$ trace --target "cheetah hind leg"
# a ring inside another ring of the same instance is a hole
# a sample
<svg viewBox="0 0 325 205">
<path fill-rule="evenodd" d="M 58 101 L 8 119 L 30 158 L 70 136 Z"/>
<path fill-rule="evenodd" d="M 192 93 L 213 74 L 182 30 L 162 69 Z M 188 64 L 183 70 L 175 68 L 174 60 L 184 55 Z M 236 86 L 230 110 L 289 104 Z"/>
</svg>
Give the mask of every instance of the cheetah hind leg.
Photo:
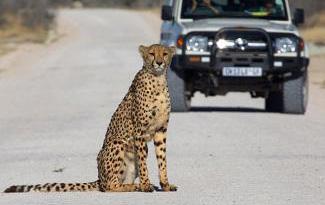
<svg viewBox="0 0 325 205">
<path fill-rule="evenodd" d="M 139 191 L 139 185 L 137 184 L 128 184 L 116 183 L 112 183 L 110 186 L 110 190 L 108 191 L 113 192 L 134 192 Z"/>
<path fill-rule="evenodd" d="M 121 180 L 123 183 L 124 184 L 134 184 L 135 181 L 138 176 L 138 166 L 136 157 L 136 153 L 134 151 L 130 151 L 126 150 L 124 154 L 124 161 L 122 165 L 121 166 L 120 175 L 121 173 Z"/>
<path fill-rule="evenodd" d="M 136 177 L 134 173 L 130 172 L 129 168 L 126 165 L 125 167 L 125 163 L 120 163 L 119 162 L 120 166 L 116 166 L 116 168 L 120 167 L 121 168 L 117 171 L 113 171 L 114 175 L 112 179 L 108 185 L 108 188 L 110 192 L 135 192 L 140 190 L 138 184 L 134 184 L 135 177 Z"/>
<path fill-rule="evenodd" d="M 133 146 L 127 146 L 124 155 L 124 161 L 119 171 L 122 183 L 123 184 L 115 184 L 116 188 L 114 188 L 114 190 L 119 191 L 125 191 L 123 190 L 131 191 L 129 190 L 134 191 L 134 188 L 136 189 L 135 191 L 141 191 L 140 185 L 134 183 L 137 178 L 138 178 L 139 174 L 139 166 L 137 162 L 137 157 Z M 152 183 L 150 186 L 155 190 L 159 190 L 159 187 L 155 186 Z"/>
<path fill-rule="evenodd" d="M 139 191 L 140 189 L 138 184 L 134 184 L 135 179 L 136 179 L 138 174 L 135 153 L 124 150 L 127 148 L 121 144 L 119 144 L 114 148 L 119 151 L 114 151 L 118 154 L 113 158 L 116 160 L 112 160 L 113 164 L 111 167 L 110 173 L 112 173 L 113 174 L 110 181 L 109 181 L 107 185 L 108 191 L 113 192 L 132 192 Z"/>
</svg>

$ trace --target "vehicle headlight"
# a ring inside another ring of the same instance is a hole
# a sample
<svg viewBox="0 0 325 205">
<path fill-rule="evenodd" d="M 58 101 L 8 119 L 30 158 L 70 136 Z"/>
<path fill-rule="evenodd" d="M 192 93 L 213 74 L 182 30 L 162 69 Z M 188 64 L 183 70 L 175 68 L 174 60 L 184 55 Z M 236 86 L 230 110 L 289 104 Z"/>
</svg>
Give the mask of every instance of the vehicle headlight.
<svg viewBox="0 0 325 205">
<path fill-rule="evenodd" d="M 284 38 L 279 38 L 275 39 L 275 52 L 279 54 L 286 53 L 292 53 L 297 52 L 297 46 L 298 44 L 297 39 L 286 37 L 282 37 Z"/>
<path fill-rule="evenodd" d="M 191 37 L 187 39 L 186 44 L 186 48 L 188 51 L 203 52 L 207 51 L 208 49 L 208 38 L 203 36 L 191 36 Z"/>
</svg>

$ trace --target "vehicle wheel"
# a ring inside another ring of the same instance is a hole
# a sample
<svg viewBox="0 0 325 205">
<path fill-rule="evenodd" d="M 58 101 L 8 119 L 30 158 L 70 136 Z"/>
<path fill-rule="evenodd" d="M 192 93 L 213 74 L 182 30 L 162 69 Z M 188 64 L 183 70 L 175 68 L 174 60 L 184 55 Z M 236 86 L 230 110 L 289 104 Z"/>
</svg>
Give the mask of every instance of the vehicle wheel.
<svg viewBox="0 0 325 205">
<path fill-rule="evenodd" d="M 172 112 L 185 112 L 189 110 L 190 108 L 191 100 L 190 96 L 186 96 L 186 85 L 183 79 L 183 73 L 181 72 L 176 72 L 170 68 L 167 73 L 167 79 L 169 92 L 171 100 L 171 108 Z"/>
<path fill-rule="evenodd" d="M 306 110 L 308 102 L 308 75 L 307 71 L 298 78 L 285 82 L 283 85 L 282 91 L 269 93 L 269 95 L 266 99 L 265 104 L 266 110 L 272 112 L 280 112 L 292 114 L 304 114 Z"/>
<path fill-rule="evenodd" d="M 306 110 L 308 102 L 308 73 L 306 70 L 303 75 L 296 79 L 285 82 L 283 86 L 283 112 L 285 113 L 298 114 L 304 114 Z"/>
</svg>

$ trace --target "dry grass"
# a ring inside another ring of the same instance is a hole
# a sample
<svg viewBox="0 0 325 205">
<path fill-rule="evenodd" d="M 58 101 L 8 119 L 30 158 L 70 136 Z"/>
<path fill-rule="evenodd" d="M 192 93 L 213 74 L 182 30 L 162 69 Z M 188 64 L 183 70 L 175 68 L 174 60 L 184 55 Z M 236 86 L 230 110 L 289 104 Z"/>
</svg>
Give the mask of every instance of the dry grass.
<svg viewBox="0 0 325 205">
<path fill-rule="evenodd" d="M 317 15 L 316 15 L 310 18 L 310 19 L 307 23 L 305 28 L 302 29 L 302 34 L 305 40 L 311 42 L 318 44 L 325 45 L 325 12 L 322 13 Z"/>
<path fill-rule="evenodd" d="M 317 27 L 313 28 L 310 28 L 302 31 L 302 34 L 304 38 L 306 41 L 315 43 L 321 45 L 325 45 L 325 27 Z"/>
<path fill-rule="evenodd" d="M 0 31 L 0 37 L 3 38 L 11 38 L 16 39 L 14 38 L 19 38 L 25 41 L 40 42 L 44 41 L 46 37 L 46 33 L 47 33 L 46 29 L 41 27 L 41 26 L 34 28 L 28 28 L 22 24 L 19 20 L 19 18 L 13 16 L 9 16 L 6 18 L 7 22 Z"/>
<path fill-rule="evenodd" d="M 41 43 L 45 42 L 47 38 L 48 32 L 47 30 L 41 27 L 33 28 L 28 28 L 22 25 L 22 24 L 17 17 L 9 15 L 5 15 L 6 23 L 0 27 L 0 55 L 2 55 L 11 51 L 15 49 L 19 44 L 29 42 L 37 43 Z"/>
</svg>

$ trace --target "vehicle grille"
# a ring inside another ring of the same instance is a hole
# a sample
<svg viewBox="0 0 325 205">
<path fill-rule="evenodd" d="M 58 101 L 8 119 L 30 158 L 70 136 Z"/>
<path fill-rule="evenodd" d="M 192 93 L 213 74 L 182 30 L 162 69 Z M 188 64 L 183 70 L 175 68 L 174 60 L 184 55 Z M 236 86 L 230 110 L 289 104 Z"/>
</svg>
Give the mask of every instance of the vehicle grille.
<svg viewBox="0 0 325 205">
<path fill-rule="evenodd" d="M 224 67 L 260 67 L 264 70 L 270 69 L 270 53 L 271 41 L 266 33 L 262 31 L 254 29 L 225 29 L 217 33 L 215 37 L 216 47 L 214 51 L 216 57 L 215 61 L 215 65 L 218 69 L 222 69 Z"/>
<path fill-rule="evenodd" d="M 269 47 L 268 35 L 263 32 L 259 31 L 252 30 L 254 31 L 248 30 L 222 30 L 216 34 L 216 39 L 215 37 L 216 42 L 223 40 L 226 44 L 227 45 L 223 51 L 229 51 L 246 52 L 250 51 L 251 52 L 255 52 L 253 51 L 259 52 L 263 51 L 267 52 Z"/>
</svg>

